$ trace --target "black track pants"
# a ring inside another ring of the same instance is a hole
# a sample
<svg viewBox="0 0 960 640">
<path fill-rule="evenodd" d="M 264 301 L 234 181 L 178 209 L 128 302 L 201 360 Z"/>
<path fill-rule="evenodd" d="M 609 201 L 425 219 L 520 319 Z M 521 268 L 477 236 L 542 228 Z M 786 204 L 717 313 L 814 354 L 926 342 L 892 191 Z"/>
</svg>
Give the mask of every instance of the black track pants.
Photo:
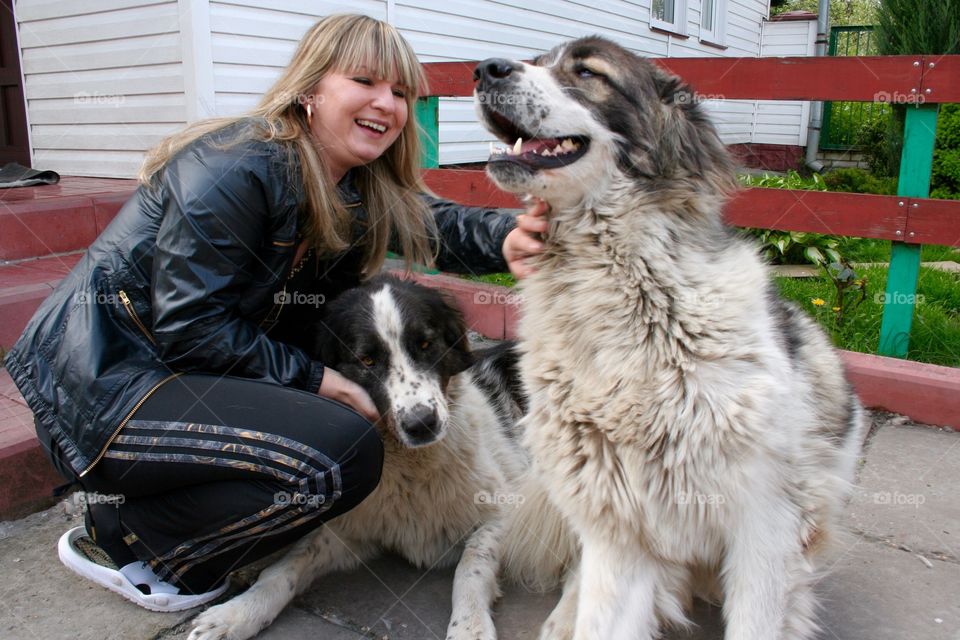
<svg viewBox="0 0 960 640">
<path fill-rule="evenodd" d="M 164 384 L 139 408 L 82 483 L 86 491 L 116 496 L 124 539 L 138 559 L 150 562 L 159 577 L 194 592 L 206 591 L 219 584 L 233 570 L 272 553 L 360 503 L 378 484 L 383 458 L 382 442 L 370 423 L 350 409 L 314 394 L 250 380 L 203 375 L 183 375 Z"/>
</svg>

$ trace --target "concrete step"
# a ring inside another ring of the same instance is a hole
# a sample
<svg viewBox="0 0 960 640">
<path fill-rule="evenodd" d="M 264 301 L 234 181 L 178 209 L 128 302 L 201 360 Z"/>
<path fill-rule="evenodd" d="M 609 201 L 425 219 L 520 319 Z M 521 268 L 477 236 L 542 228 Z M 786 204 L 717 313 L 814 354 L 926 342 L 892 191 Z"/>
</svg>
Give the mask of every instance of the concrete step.
<svg viewBox="0 0 960 640">
<path fill-rule="evenodd" d="M 63 177 L 59 184 L 0 190 L 0 261 L 12 261 L 85 249 L 109 223 L 136 188 L 136 181 L 93 178 Z"/>
<path fill-rule="evenodd" d="M 42 302 L 80 259 L 84 253 L 78 252 L 24 260 L 0 266 L 0 348 L 9 349 L 17 339 L 31 317 Z"/>
</svg>

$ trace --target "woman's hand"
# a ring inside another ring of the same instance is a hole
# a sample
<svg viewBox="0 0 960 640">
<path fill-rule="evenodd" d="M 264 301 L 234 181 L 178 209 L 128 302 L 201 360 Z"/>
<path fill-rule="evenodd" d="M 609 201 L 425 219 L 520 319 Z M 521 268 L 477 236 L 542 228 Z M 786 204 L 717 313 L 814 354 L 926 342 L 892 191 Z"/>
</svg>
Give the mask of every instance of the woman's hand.
<svg viewBox="0 0 960 640">
<path fill-rule="evenodd" d="M 376 422 L 380 417 L 376 407 L 368 394 L 361 386 L 346 378 L 335 370 L 329 367 L 325 367 L 321 384 L 317 394 L 321 396 L 335 400 L 352 408 L 372 423 Z"/>
<path fill-rule="evenodd" d="M 537 199 L 527 210 L 526 214 L 517 215 L 517 227 L 510 232 L 506 237 L 503 244 L 503 254 L 511 273 L 519 280 L 524 278 L 533 273 L 532 259 L 544 251 L 544 245 L 534 234 L 546 233 L 548 226 L 545 216 L 550 207 L 544 201 Z"/>
</svg>

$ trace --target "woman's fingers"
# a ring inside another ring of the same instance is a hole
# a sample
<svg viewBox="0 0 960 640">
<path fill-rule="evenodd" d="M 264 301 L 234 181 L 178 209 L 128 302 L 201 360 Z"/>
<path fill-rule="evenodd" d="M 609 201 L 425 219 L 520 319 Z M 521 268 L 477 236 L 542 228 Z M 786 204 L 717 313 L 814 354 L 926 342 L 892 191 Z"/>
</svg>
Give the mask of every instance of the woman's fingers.
<svg viewBox="0 0 960 640">
<path fill-rule="evenodd" d="M 376 422 L 380 417 L 375 405 L 369 395 L 361 386 L 346 378 L 336 370 L 326 366 L 318 394 L 348 405 L 371 422 Z"/>
<path fill-rule="evenodd" d="M 527 208 L 526 213 L 517 216 L 517 226 L 505 239 L 503 249 L 504 257 L 511 272 L 518 280 L 530 275 L 534 270 L 532 265 L 533 259 L 545 249 L 540 235 L 547 232 L 548 222 L 545 217 L 549 207 L 543 200 L 537 200 Z"/>
</svg>

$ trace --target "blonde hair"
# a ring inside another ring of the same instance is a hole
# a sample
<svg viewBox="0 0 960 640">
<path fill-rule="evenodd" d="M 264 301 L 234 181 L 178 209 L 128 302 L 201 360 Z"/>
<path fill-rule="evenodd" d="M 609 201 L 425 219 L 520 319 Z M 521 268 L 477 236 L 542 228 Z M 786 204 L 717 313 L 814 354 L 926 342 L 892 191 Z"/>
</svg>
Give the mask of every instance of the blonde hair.
<svg viewBox="0 0 960 640">
<path fill-rule="evenodd" d="M 412 263 L 432 264 L 433 256 L 429 239 L 435 234 L 435 223 L 419 193 L 427 191 L 420 174 L 420 145 L 414 107 L 421 90 L 426 90 L 426 77 L 410 45 L 393 26 L 365 15 L 337 14 L 322 19 L 303 36 L 287 68 L 247 116 L 203 120 L 166 139 L 147 154 L 138 179 L 148 186 L 173 156 L 200 137 L 246 118 L 258 118 L 259 126 L 243 127 L 238 136 L 284 143 L 299 161 L 305 198 L 303 205 L 304 235 L 322 256 L 347 250 L 351 241 L 351 220 L 310 134 L 304 105 L 306 97 L 312 94 L 320 80 L 331 72 L 348 73 L 360 70 L 376 78 L 397 79 L 404 89 L 409 116 L 397 140 L 379 158 L 354 171 L 355 181 L 366 209 L 369 223 L 364 244 L 366 275 L 373 275 L 382 265 L 393 233 L 409 269 Z"/>
</svg>

